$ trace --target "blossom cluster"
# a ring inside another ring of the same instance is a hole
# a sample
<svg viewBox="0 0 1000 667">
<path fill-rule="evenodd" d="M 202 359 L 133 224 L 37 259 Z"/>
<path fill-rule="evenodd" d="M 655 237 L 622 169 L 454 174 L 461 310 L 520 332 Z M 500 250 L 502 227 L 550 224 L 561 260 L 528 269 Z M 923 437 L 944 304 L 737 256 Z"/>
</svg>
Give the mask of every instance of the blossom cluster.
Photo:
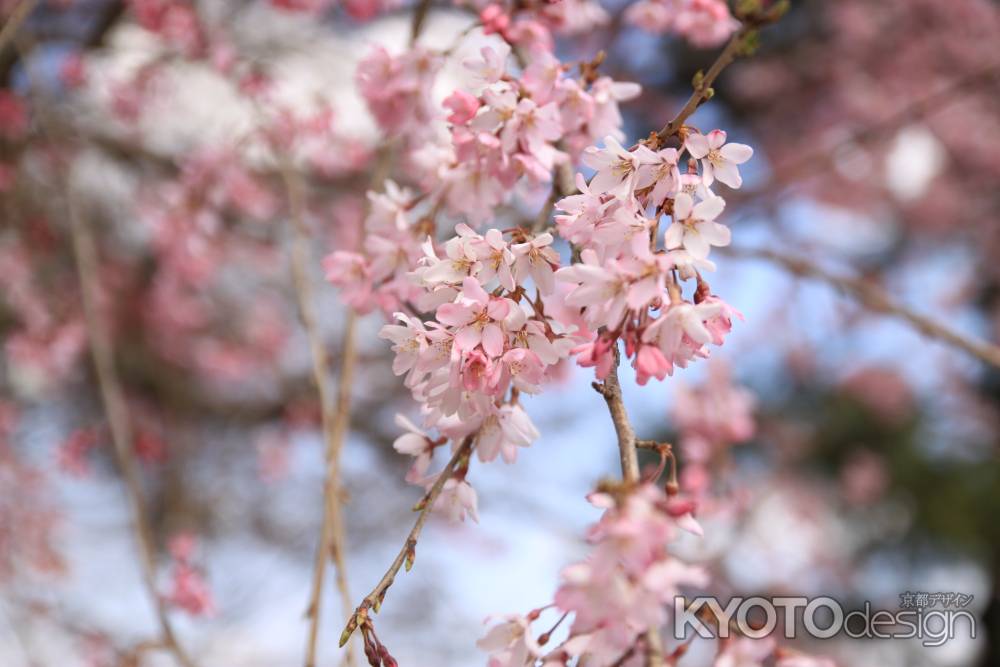
<svg viewBox="0 0 1000 667">
<path fill-rule="evenodd" d="M 633 25 L 657 34 L 672 33 L 683 37 L 697 47 L 706 48 L 717 46 L 729 38 L 739 28 L 739 23 L 732 15 L 725 0 L 641 0 L 629 6 L 625 13 L 626 20 Z"/>
<path fill-rule="evenodd" d="M 510 47 L 502 43 L 498 48 L 483 47 L 480 58 L 465 62 L 478 84 L 477 95 L 459 89 L 444 102 L 453 111 L 447 118 L 450 124 L 450 146 L 441 146 L 435 154 L 426 150 L 419 156 L 431 176 L 423 185 L 442 194 L 449 211 L 477 223 L 489 221 L 494 217 L 496 207 L 508 201 L 514 185 L 524 178 L 531 184 L 546 184 L 553 180 L 554 168 L 579 155 L 582 149 L 608 133 L 621 139 L 619 102 L 634 98 L 640 92 L 636 84 L 616 82 L 605 76 L 587 75 L 579 79 L 567 76 L 565 66 L 548 51 L 536 50 L 517 77 L 509 71 Z"/>
<path fill-rule="evenodd" d="M 716 269 L 709 257 L 712 248 L 730 244 L 730 229 L 716 220 L 725 208 L 725 200 L 710 188 L 717 182 L 736 189 L 743 183 L 738 167 L 753 155 L 750 146 L 726 142 L 726 133 L 718 129 L 706 135 L 687 128 L 682 149 L 666 148 L 655 150 L 643 142 L 627 150 L 613 136 L 606 136 L 604 148 L 588 147 L 582 161 L 597 171 L 588 185 L 578 174 L 579 193 L 557 201 L 556 225 L 559 233 L 579 250 L 581 262 L 561 269 L 556 277 L 574 286 L 565 302 L 581 309 L 587 326 L 600 332 L 596 339 L 579 349 L 578 363 L 596 367 L 597 377 L 604 378 L 613 363 L 612 347 L 622 338 L 640 384 L 672 374 L 675 367 L 685 367 L 694 359 L 708 357 L 707 344 L 721 345 L 731 329 L 733 318 L 743 316 L 711 291 L 701 272 Z M 682 283 L 695 280 L 695 288 L 688 299 L 684 297 Z M 685 152 L 689 156 L 684 173 L 679 169 Z M 671 219 L 660 234 L 661 220 Z"/>
<path fill-rule="evenodd" d="M 518 401 L 521 394 L 537 394 L 580 340 L 577 330 L 547 313 L 545 297 L 554 293 L 554 275 L 560 256 L 551 248 L 553 237 L 547 233 L 534 236 L 518 228 L 508 238 L 496 228 L 481 234 L 464 225 L 458 225 L 457 235 L 445 243 L 443 257 L 439 257 L 430 241 L 424 243 L 424 254 L 411 276 L 423 292 L 415 301 L 424 310 L 434 312 L 434 319 L 426 322 L 400 311 L 396 315 L 397 323 L 384 326 L 380 335 L 391 341 L 396 355 L 393 366 L 420 405 L 423 429 L 435 428 L 454 443 L 474 432 L 476 457 L 483 463 L 501 458 L 509 464 L 515 461 L 518 448 L 532 444 L 539 433 Z M 435 447 L 444 440 L 434 441 L 413 426 L 396 443 L 396 450 L 416 457 L 407 479 L 414 483 L 430 485 L 435 478 L 425 476 Z M 475 496 L 449 480 L 446 491 L 463 492 L 467 501 Z M 474 513 L 474 503 L 464 502 L 464 506 Z M 534 296 L 528 294 L 533 284 Z"/>
<path fill-rule="evenodd" d="M 381 333 L 393 343 L 395 369 L 420 405 L 420 426 L 409 424 L 396 449 L 415 458 L 407 479 L 429 487 L 436 477 L 426 475 L 435 447 L 474 434 L 478 459 L 512 461 L 538 434 L 519 402 L 520 394 L 537 393 L 562 360 L 571 354 L 603 378 L 609 371 L 620 338 L 642 384 L 708 355 L 708 344 L 722 345 L 738 312 L 712 293 L 701 272 L 713 270 L 710 249 L 730 243 L 729 228 L 716 221 L 726 202 L 711 189 L 717 182 L 736 189 L 743 183 L 738 167 L 753 154 L 748 146 L 728 142 L 720 129 L 705 135 L 685 126 L 680 148 L 663 148 L 653 139 L 626 150 L 618 102 L 637 97 L 640 88 L 597 74 L 598 62 L 580 64 L 578 78 L 554 56 L 544 39 L 526 46 L 514 33 L 510 16 L 491 4 L 479 13 L 483 31 L 502 37 L 465 63 L 473 86 L 456 90 L 436 108 L 431 93 L 446 54 L 417 46 L 397 56 L 377 47 L 359 64 L 356 82 L 380 129 L 400 138 L 398 162 L 413 181 L 407 188 L 387 180 L 383 193 L 369 192 L 361 248 L 336 250 L 324 262 L 327 277 L 349 305 L 362 314 L 378 308 L 395 319 Z M 564 266 L 543 219 L 534 225 L 479 231 L 475 228 L 495 219 L 519 190 L 544 187 L 560 192 L 560 172 L 579 160 L 597 172 L 589 182 L 577 175 L 578 193 L 558 200 L 554 231 L 571 244 L 578 260 Z M 475 515 L 475 497 L 462 474 L 447 482 L 445 497 L 457 500 L 455 516 Z M 465 219 L 445 242 L 435 241 L 440 217 Z M 694 279 L 696 287 L 685 297 L 682 283 Z M 520 48 L 515 66 L 512 44 Z M 434 428 L 440 438 L 423 434 Z M 604 148 L 593 146 L 603 136 Z"/>
<path fill-rule="evenodd" d="M 395 373 L 406 376 L 406 384 L 421 407 L 421 426 L 408 425 L 396 448 L 416 458 L 407 479 L 429 487 L 436 477 L 426 475 L 434 447 L 451 440 L 453 449 L 464 435 L 475 433 L 475 452 L 480 461 L 515 460 L 517 448 L 530 444 L 539 434 L 518 401 L 521 395 L 537 393 L 568 355 L 591 337 L 575 307 L 564 304 L 565 287 L 554 280 L 561 263 L 552 232 L 520 226 L 478 232 L 475 227 L 494 219 L 517 192 L 551 185 L 556 173 L 601 136 L 623 137 L 618 102 L 636 96 L 640 88 L 597 75 L 594 67 L 581 66 L 580 78 L 568 77 L 568 70 L 541 41 L 517 67 L 513 66 L 510 27 L 496 11 L 483 8 L 483 29 L 508 39 L 482 48 L 479 56 L 464 63 L 473 81 L 472 88 L 455 90 L 436 111 L 429 95 L 443 56 L 418 47 L 395 57 L 378 48 L 360 63 L 356 82 L 381 129 L 403 137 L 400 160 L 413 177 L 415 190 L 387 180 L 383 193 L 370 192 L 361 248 L 336 250 L 324 262 L 327 278 L 341 289 L 341 297 L 360 313 L 379 308 L 396 319 L 381 334 L 393 343 Z M 462 508 L 454 516 L 475 515 L 475 495 L 461 475 L 447 481 L 439 504 Z M 436 241 L 438 218 L 449 214 L 469 221 L 455 225 L 455 235 L 442 242 Z M 436 428 L 441 438 L 423 435 Z"/>
<path fill-rule="evenodd" d="M 710 478 L 709 466 L 730 446 L 747 442 L 756 433 L 756 423 L 753 412 L 756 404 L 755 396 L 750 390 L 733 382 L 728 367 L 720 363 L 710 363 L 707 380 L 697 387 L 682 383 L 678 385 L 670 411 L 672 421 L 679 433 L 679 443 L 685 464 L 681 474 L 681 489 L 699 499 L 706 492 Z"/>
<path fill-rule="evenodd" d="M 608 134 L 622 138 L 618 102 L 638 95 L 638 86 L 595 76 L 576 79 L 565 75 L 565 67 L 546 50 L 534 52 L 528 65 L 515 75 L 510 72 L 511 46 L 502 42 L 482 49 L 480 58 L 465 62 L 477 84 L 477 94 L 459 88 L 436 110 L 428 96 L 443 58 L 419 47 L 395 57 L 378 47 L 359 64 L 357 82 L 363 96 L 382 130 L 408 138 L 402 161 L 410 167 L 420 192 L 387 181 L 384 193 L 370 192 L 363 246 L 355 251 L 343 249 L 332 254 L 326 261 L 327 278 L 342 289 L 343 299 L 360 313 L 379 308 L 389 315 L 420 297 L 410 274 L 427 252 L 427 238 L 434 238 L 437 213 L 443 210 L 479 225 L 493 219 L 501 205 L 509 202 L 520 183 L 530 187 L 551 182 L 555 168 L 576 156 L 598 137 Z M 468 244 L 456 242 L 434 251 L 449 255 L 450 261 L 466 261 L 455 254 Z M 486 243 L 500 243 L 491 229 Z"/>
<path fill-rule="evenodd" d="M 412 147 L 407 158 L 428 197 L 443 203 L 447 211 L 477 224 L 492 220 L 499 205 L 509 202 L 515 185 L 523 180 L 536 185 L 550 182 L 555 168 L 607 133 L 622 138 L 618 102 L 635 97 L 640 92 L 637 85 L 612 81 L 609 77 L 588 74 L 578 79 L 566 75 L 567 68 L 545 47 L 531 51 L 523 68 L 516 73 L 511 69 L 512 50 L 508 42 L 482 47 L 481 56 L 464 62 L 472 79 L 473 88 L 456 90 L 443 101 L 443 108 L 435 108 L 429 93 L 444 60 L 440 54 L 417 47 L 395 57 L 377 47 L 359 65 L 357 79 L 360 91 L 383 131 L 405 135 Z"/>
<path fill-rule="evenodd" d="M 211 616 L 215 610 L 214 598 L 201 570 L 196 563 L 196 555 L 198 548 L 197 538 L 188 533 L 181 533 L 171 538 L 169 545 L 169 551 L 173 561 L 170 576 L 169 591 L 162 596 L 167 603 L 193 616 Z"/>
<path fill-rule="evenodd" d="M 683 563 L 669 554 L 666 546 L 677 537 L 679 529 L 700 530 L 691 515 L 692 503 L 668 495 L 656 485 L 647 483 L 635 488 L 620 488 L 591 494 L 591 503 L 605 510 L 603 517 L 587 532 L 594 549 L 586 560 L 566 567 L 561 574 L 561 584 L 555 595 L 554 604 L 561 611 L 574 614 L 568 638 L 558 646 L 543 654 L 541 645 L 531 632 L 531 617 L 512 616 L 496 626 L 479 642 L 479 647 L 491 652 L 490 667 L 509 667 L 531 664 L 540 659 L 547 667 L 566 664 L 585 653 L 588 666 L 603 667 L 618 664 L 647 629 L 660 627 L 666 620 L 666 610 L 682 586 L 702 587 L 708 583 L 707 573 L 701 568 Z"/>
</svg>

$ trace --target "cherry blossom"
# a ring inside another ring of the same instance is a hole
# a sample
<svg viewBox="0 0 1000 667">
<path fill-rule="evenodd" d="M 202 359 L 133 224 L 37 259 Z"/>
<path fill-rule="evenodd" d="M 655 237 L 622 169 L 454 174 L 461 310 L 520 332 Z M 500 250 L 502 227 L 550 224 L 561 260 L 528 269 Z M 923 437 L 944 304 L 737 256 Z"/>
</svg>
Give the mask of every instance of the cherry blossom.
<svg viewBox="0 0 1000 667">
<path fill-rule="evenodd" d="M 689 194 L 681 192 L 676 196 L 672 215 L 673 221 L 666 231 L 664 237 L 665 246 L 670 249 L 684 248 L 694 260 L 706 260 L 713 246 L 721 247 L 729 245 L 731 238 L 730 230 L 722 224 L 715 222 L 715 218 L 722 212 L 726 202 L 720 197 L 712 197 L 695 204 Z"/>
<path fill-rule="evenodd" d="M 608 135 L 604 140 L 605 147 L 601 149 L 592 146 L 583 153 L 583 163 L 597 171 L 589 185 L 591 191 L 598 194 L 608 193 L 620 199 L 625 199 L 631 196 L 636 189 L 650 185 L 652 178 L 650 170 L 640 168 L 658 162 L 656 155 L 650 149 L 641 145 L 633 151 L 626 150 L 615 137 Z"/>
<path fill-rule="evenodd" d="M 444 484 L 443 488 L 434 505 L 434 510 L 440 512 L 452 522 L 463 521 L 467 515 L 472 518 L 475 522 L 479 521 L 477 505 L 477 495 L 473 487 L 464 480 L 449 478 Z"/>
<path fill-rule="evenodd" d="M 751 147 L 744 144 L 734 143 L 726 143 L 726 133 L 721 130 L 714 130 L 707 135 L 696 133 L 689 134 L 684 145 L 693 157 L 700 160 L 702 165 L 704 182 L 708 187 L 716 180 L 736 189 L 740 188 L 742 184 L 742 179 L 737 166 L 746 162 L 754 155 Z"/>
<path fill-rule="evenodd" d="M 493 627 L 475 644 L 482 650 L 490 653 L 489 667 L 521 667 L 538 658 L 542 653 L 541 648 L 533 638 L 531 627 L 531 622 L 527 617 L 518 615 L 509 615 Z"/>
</svg>

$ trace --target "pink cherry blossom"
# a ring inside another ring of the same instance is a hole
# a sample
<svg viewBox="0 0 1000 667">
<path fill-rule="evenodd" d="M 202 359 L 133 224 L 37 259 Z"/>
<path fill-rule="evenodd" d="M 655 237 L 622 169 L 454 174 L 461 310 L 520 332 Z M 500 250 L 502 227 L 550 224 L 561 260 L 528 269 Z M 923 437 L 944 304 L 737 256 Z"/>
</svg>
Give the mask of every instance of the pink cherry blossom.
<svg viewBox="0 0 1000 667">
<path fill-rule="evenodd" d="M 396 414 L 395 423 L 406 431 L 393 442 L 393 447 L 398 453 L 414 457 L 414 461 L 406 476 L 406 481 L 415 484 L 420 482 L 425 476 L 430 465 L 434 448 L 433 444 L 423 431 L 402 415 Z"/>
<path fill-rule="evenodd" d="M 497 357 L 502 354 L 504 345 L 504 334 L 501 324 L 510 311 L 511 303 L 510 299 L 490 297 L 476 279 L 470 278 L 463 279 L 461 299 L 454 303 L 441 304 L 437 311 L 437 321 L 456 328 L 455 343 L 459 350 L 471 350 L 481 344 L 485 352 L 491 357 Z"/>
<path fill-rule="evenodd" d="M 456 90 L 448 97 L 443 101 L 443 106 L 452 112 L 446 117 L 448 122 L 461 125 L 470 121 L 475 115 L 481 105 L 478 98 L 464 91 Z"/>
<path fill-rule="evenodd" d="M 507 615 L 502 621 L 495 625 L 481 638 L 476 643 L 477 647 L 486 652 L 490 653 L 489 667 L 523 667 L 538 658 L 542 652 L 532 634 L 531 623 L 526 617 L 518 615 Z M 485 621 L 490 622 L 491 618 Z"/>
<path fill-rule="evenodd" d="M 510 46 L 504 42 L 495 49 L 491 46 L 484 46 L 480 51 L 481 59 L 471 59 L 464 61 L 463 65 L 473 73 L 479 85 L 487 85 L 498 82 L 506 72 L 506 64 L 511 51 Z"/>
<path fill-rule="evenodd" d="M 457 479 L 453 477 L 448 479 L 444 484 L 442 490 L 435 503 L 433 509 L 447 517 L 450 522 L 464 521 L 467 516 L 471 517 L 475 522 L 479 522 L 477 494 L 471 485 L 463 479 Z"/>
<path fill-rule="evenodd" d="M 488 462 L 496 459 L 499 454 L 505 462 L 512 463 L 516 460 L 518 447 L 527 447 L 539 437 L 539 433 L 525 411 L 518 404 L 501 406 L 486 417 L 480 427 L 477 448 L 477 455 L 481 461 Z"/>
<path fill-rule="evenodd" d="M 621 199 L 626 199 L 632 196 L 635 190 L 650 185 L 652 176 L 649 170 L 640 168 L 658 162 L 656 154 L 646 147 L 641 145 L 631 151 L 625 149 L 614 137 L 609 135 L 604 140 L 605 148 L 601 149 L 594 147 L 588 148 L 583 155 L 583 163 L 597 171 L 589 186 L 592 192 L 601 194 L 607 193 Z"/>
<path fill-rule="evenodd" d="M 715 218 L 721 213 L 725 205 L 724 200 L 718 196 L 694 204 L 691 196 L 681 192 L 674 199 L 673 220 L 663 236 L 667 249 L 683 248 L 696 260 L 706 260 L 712 246 L 728 246 L 731 240 L 730 230 L 722 224 L 715 222 Z"/>
<path fill-rule="evenodd" d="M 553 236 L 548 233 L 543 233 L 524 242 L 511 246 L 511 250 L 515 258 L 514 273 L 516 282 L 523 285 L 529 276 L 542 294 L 550 294 L 554 288 L 554 271 L 559 265 L 559 255 L 551 247 Z"/>
<path fill-rule="evenodd" d="M 742 184 L 742 179 L 737 165 L 747 162 L 753 155 L 753 149 L 745 144 L 733 143 L 726 143 L 726 133 L 721 130 L 714 130 L 707 135 L 696 133 L 689 134 L 685 142 L 685 147 L 693 157 L 700 160 L 703 171 L 702 176 L 707 187 L 717 180 L 737 190 Z"/>
</svg>

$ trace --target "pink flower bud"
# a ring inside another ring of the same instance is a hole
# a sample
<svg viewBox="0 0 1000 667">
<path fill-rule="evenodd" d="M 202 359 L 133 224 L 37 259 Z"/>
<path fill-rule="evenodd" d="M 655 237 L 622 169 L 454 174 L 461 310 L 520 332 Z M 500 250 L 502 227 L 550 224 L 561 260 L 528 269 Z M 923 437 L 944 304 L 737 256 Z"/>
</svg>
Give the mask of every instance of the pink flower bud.
<svg viewBox="0 0 1000 667">
<path fill-rule="evenodd" d="M 452 112 L 447 118 L 448 122 L 458 125 L 463 125 L 472 119 L 481 105 L 479 99 L 468 93 L 460 90 L 456 90 L 448 97 L 443 102 L 443 106 Z"/>
</svg>

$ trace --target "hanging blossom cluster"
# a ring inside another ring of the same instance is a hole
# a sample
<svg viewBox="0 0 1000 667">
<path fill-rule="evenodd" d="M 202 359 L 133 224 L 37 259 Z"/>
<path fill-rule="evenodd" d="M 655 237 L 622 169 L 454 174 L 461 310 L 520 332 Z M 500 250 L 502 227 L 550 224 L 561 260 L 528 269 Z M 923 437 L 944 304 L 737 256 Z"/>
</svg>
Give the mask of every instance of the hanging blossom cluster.
<svg viewBox="0 0 1000 667">
<path fill-rule="evenodd" d="M 586 560 L 568 566 L 561 572 L 561 584 L 555 595 L 554 604 L 560 611 L 574 615 L 567 639 L 554 648 L 543 650 L 550 632 L 536 639 L 531 628 L 541 609 L 524 616 L 511 616 L 492 628 L 477 645 L 491 653 L 489 667 L 513 667 L 540 662 L 549 667 L 566 664 L 586 654 L 586 664 L 601 667 L 619 664 L 642 664 L 643 657 L 639 652 L 631 662 L 620 662 L 647 630 L 661 627 L 666 621 L 666 611 L 683 586 L 704 587 L 708 582 L 707 573 L 699 567 L 688 565 L 671 556 L 667 548 L 683 527 L 700 535 L 700 529 L 691 515 L 693 503 L 670 495 L 655 484 L 647 483 L 634 488 L 614 486 L 592 494 L 589 501 L 606 512 L 590 529 L 587 536 L 594 548 Z"/>
<path fill-rule="evenodd" d="M 729 245 L 732 233 L 717 219 L 725 208 L 725 200 L 710 188 L 717 183 L 737 189 L 742 183 L 738 167 L 752 156 L 750 146 L 726 142 L 726 133 L 718 129 L 706 135 L 687 129 L 682 149 L 666 148 L 657 151 L 644 142 L 626 150 L 613 136 L 606 137 L 604 148 L 591 147 L 583 154 L 584 163 L 598 171 L 588 185 L 578 174 L 579 193 L 555 203 L 563 214 L 555 217 L 559 233 L 579 250 L 581 262 L 559 270 L 557 278 L 574 286 L 565 303 L 581 308 L 587 326 L 600 332 L 595 340 L 577 349 L 579 364 L 595 367 L 598 378 L 605 377 L 614 361 L 613 346 L 622 338 L 640 384 L 672 374 L 675 367 L 686 367 L 692 360 L 709 356 L 708 345 L 722 345 L 738 312 L 711 291 L 701 272 L 716 269 L 709 257 L 712 248 Z M 684 297 L 683 284 L 694 280 L 695 285 L 689 297 Z M 689 155 L 684 173 L 679 169 L 685 154 Z"/>
<path fill-rule="evenodd" d="M 517 77 L 509 71 L 510 47 L 503 43 L 499 48 L 483 47 L 480 58 L 466 63 L 478 84 L 476 94 L 459 89 L 444 101 L 449 110 L 450 136 L 446 144 L 423 149 L 415 158 L 429 175 L 422 185 L 442 198 L 448 211 L 479 225 L 492 220 L 498 206 L 509 202 L 514 186 L 525 179 L 529 185 L 545 185 L 551 182 L 556 167 L 579 156 L 581 150 L 607 133 L 623 139 L 618 103 L 635 97 L 641 92 L 637 84 L 617 82 L 605 76 L 599 76 L 584 64 L 580 78 L 567 76 L 566 67 L 548 51 L 537 50 Z"/>
<path fill-rule="evenodd" d="M 709 374 L 705 382 L 697 386 L 679 384 L 671 407 L 670 416 L 679 433 L 679 444 L 685 465 L 680 475 L 680 488 L 695 499 L 706 499 L 713 476 L 709 469 L 730 447 L 749 441 L 756 433 L 756 421 L 754 415 L 757 397 L 747 388 L 733 383 L 728 367 L 719 362 L 712 362 L 709 367 Z"/>
<path fill-rule="evenodd" d="M 348 304 L 361 313 L 379 309 L 394 319 L 380 331 L 395 353 L 393 367 L 419 404 L 419 420 L 396 417 L 402 431 L 393 448 L 413 459 L 406 480 L 428 490 L 418 509 L 434 498 L 433 508 L 454 520 L 478 519 L 478 498 L 467 478 L 472 459 L 511 462 L 540 435 L 520 403 L 523 395 L 539 393 L 570 357 L 606 378 L 621 340 L 641 385 L 710 355 L 709 345 L 722 345 L 739 313 L 714 293 L 702 274 L 715 270 L 711 250 L 731 243 L 730 229 L 719 221 L 726 202 L 715 190 L 742 186 L 740 168 L 754 153 L 749 146 L 727 141 L 726 133 L 684 126 L 672 137 L 654 136 L 626 149 L 618 103 L 638 96 L 639 88 L 598 74 L 600 60 L 571 67 L 555 58 L 543 6 L 525 15 L 490 5 L 479 7 L 482 31 L 502 38 L 465 63 L 474 85 L 454 91 L 438 105 L 431 93 L 448 52 L 415 47 L 397 56 L 378 48 L 360 63 L 356 83 L 381 129 L 395 137 L 393 161 L 407 186 L 387 180 L 383 192 L 369 192 L 361 246 L 332 253 L 325 261 L 326 274 Z M 588 558 L 565 569 L 552 605 L 504 619 L 481 640 L 491 667 L 584 664 L 594 667 L 643 664 L 645 634 L 664 625 L 668 607 L 682 586 L 706 587 L 708 574 L 673 557 L 667 548 L 683 530 L 700 536 L 696 498 L 680 488 L 671 447 L 663 445 L 660 469 L 645 481 L 603 485 L 590 499 L 606 513 L 587 535 L 594 549 Z M 671 8 L 670 29 L 706 45 L 727 38 L 737 26 L 724 3 L 689 1 Z M 721 407 L 713 403 L 688 431 L 710 437 L 722 430 L 732 442 L 748 437 L 743 419 L 751 406 L 738 395 Z M 532 190 L 550 190 L 558 213 L 551 224 L 547 207 L 532 223 L 519 222 L 518 196 Z M 547 649 L 555 627 L 538 635 L 532 626 L 553 606 L 572 619 L 566 641 Z M 371 664 L 387 664 L 363 603 L 344 633 L 362 627 Z M 430 472 L 437 449 L 450 448 L 453 460 L 440 472 Z M 580 161 L 595 172 L 589 180 L 577 173 L 575 193 L 565 181 Z M 669 458 L 672 470 L 665 486 L 654 483 Z M 444 221 L 455 222 L 454 234 L 439 241 Z M 557 236 L 568 244 L 564 261 Z"/>
<path fill-rule="evenodd" d="M 403 375 L 421 409 L 421 426 L 403 423 L 408 432 L 395 443 L 398 450 L 415 458 L 407 479 L 429 487 L 437 477 L 426 475 L 434 449 L 450 440 L 454 449 L 465 435 L 474 433 L 478 460 L 514 462 L 518 448 L 529 445 L 539 434 L 519 402 L 521 395 L 538 393 L 574 349 L 592 338 L 577 310 L 564 304 L 565 288 L 554 279 L 561 264 L 552 233 L 519 226 L 481 231 L 465 223 L 457 224 L 453 238 L 437 242 L 437 218 L 451 214 L 479 226 L 495 218 L 520 190 L 550 186 L 557 172 L 602 135 L 623 137 L 618 102 L 637 96 L 640 88 L 597 75 L 595 65 L 581 64 L 578 79 L 545 48 L 536 48 L 521 68 L 513 69 L 510 43 L 499 42 L 465 63 L 475 87 L 453 91 L 436 110 L 428 93 L 443 57 L 418 47 L 395 58 L 379 48 L 360 64 L 356 82 L 382 129 L 405 137 L 400 163 L 409 167 L 419 191 L 387 182 L 383 193 L 370 192 L 362 248 L 336 251 L 325 260 L 327 278 L 341 289 L 342 298 L 361 313 L 378 308 L 395 318 L 382 332 L 396 351 L 395 373 Z M 460 465 L 435 506 L 456 517 L 475 516 L 475 496 Z M 486 12 L 496 33 L 504 34 L 497 17 Z M 434 428 L 441 436 L 435 439 L 424 433 Z"/>
<path fill-rule="evenodd" d="M 683 37 L 697 47 L 708 48 L 722 44 L 738 29 L 739 23 L 732 15 L 725 0 L 641 0 L 629 6 L 625 13 L 626 21 L 642 29 L 658 34 L 672 33 Z"/>
<path fill-rule="evenodd" d="M 163 596 L 167 603 L 193 616 L 211 616 L 215 611 L 214 598 L 202 571 L 196 563 L 198 547 L 197 539 L 189 533 L 182 533 L 172 537 L 169 544 L 169 551 L 173 560 L 170 575 L 169 589 Z"/>
<path fill-rule="evenodd" d="M 483 29 L 504 39 L 465 62 L 473 87 L 455 91 L 436 106 L 430 92 L 447 54 L 417 46 L 397 56 L 377 47 L 358 66 L 356 83 L 381 129 L 401 138 L 395 162 L 413 179 L 413 189 L 388 181 L 383 193 L 370 192 L 361 248 L 334 251 L 325 261 L 326 274 L 348 304 L 363 314 L 377 308 L 396 320 L 382 331 L 396 353 L 394 367 L 420 405 L 421 426 L 408 425 L 396 448 L 415 457 L 408 480 L 430 487 L 436 477 L 426 475 L 434 448 L 451 440 L 453 451 L 464 436 L 475 432 L 478 459 L 514 461 L 518 447 L 529 445 L 538 435 L 519 402 L 521 394 L 537 393 L 568 355 L 605 377 L 614 361 L 613 349 L 620 338 L 642 384 L 709 355 L 708 345 L 721 345 L 739 313 L 713 293 L 701 273 L 714 270 L 710 249 L 730 243 L 729 229 L 716 221 L 726 204 L 712 189 L 716 182 L 737 189 L 742 183 L 738 167 L 753 155 L 749 146 L 726 142 L 726 133 L 683 129 L 681 148 L 660 148 L 653 139 L 626 150 L 618 103 L 638 96 L 640 87 L 598 75 L 599 61 L 568 67 L 551 54 L 550 40 L 521 41 L 511 30 L 511 17 L 492 4 L 480 10 Z M 479 231 L 475 228 L 490 222 L 526 188 L 564 189 L 559 174 L 580 159 L 597 172 L 589 183 L 577 175 L 579 193 L 560 199 L 554 228 L 537 225 Z M 462 490 L 459 517 L 475 513 L 475 496 L 460 477 L 445 490 Z M 555 248 L 553 231 L 570 243 L 579 260 L 565 267 Z M 440 219 L 463 218 L 451 239 L 436 241 Z M 515 68 L 511 45 L 532 47 Z M 695 287 L 685 297 L 684 281 L 694 281 Z M 422 434 L 436 428 L 439 438 Z"/>
<path fill-rule="evenodd" d="M 422 192 L 387 183 L 384 194 L 369 193 L 370 211 L 365 223 L 364 247 L 356 251 L 339 250 L 327 259 L 327 277 L 342 289 L 345 301 L 361 313 L 378 307 L 389 314 L 418 299 L 410 273 L 425 253 L 425 240 L 435 236 L 435 214 L 443 210 L 478 225 L 494 219 L 499 207 L 510 202 L 519 186 L 549 185 L 556 167 L 575 157 L 599 137 L 609 134 L 623 139 L 618 102 L 638 96 L 639 86 L 596 75 L 588 68 L 579 80 L 566 75 L 566 69 L 549 51 L 537 51 L 517 76 L 510 72 L 511 47 L 503 42 L 497 48 L 483 47 L 481 57 L 465 63 L 477 83 L 478 94 L 459 89 L 445 99 L 442 108 L 435 108 L 428 92 L 442 63 L 442 57 L 418 47 L 395 58 L 379 47 L 359 65 L 356 81 L 381 128 L 407 138 L 402 162 L 410 168 Z M 438 247 L 439 255 L 449 251 Z"/>
<path fill-rule="evenodd" d="M 555 269 L 559 264 L 559 256 L 551 247 L 554 238 L 549 234 L 532 236 L 519 229 L 508 239 L 496 228 L 483 235 L 464 225 L 458 225 L 458 235 L 446 242 L 443 257 L 438 256 L 429 240 L 425 245 L 425 255 L 411 275 L 424 291 L 417 302 L 426 309 L 434 308 L 434 319 L 427 322 L 401 312 L 396 314 L 398 323 L 384 326 L 381 335 L 391 341 L 396 354 L 393 371 L 405 377 L 405 383 L 420 404 L 424 428 L 436 428 L 443 437 L 434 441 L 414 425 L 404 422 L 409 432 L 395 441 L 396 450 L 415 457 L 407 480 L 430 487 L 437 477 L 426 475 L 435 447 L 450 439 L 454 443 L 475 432 L 476 453 L 481 463 L 501 458 L 509 464 L 515 461 L 519 447 L 529 446 L 539 433 L 518 401 L 521 394 L 537 394 L 559 364 L 580 341 L 575 328 L 546 313 L 544 296 L 553 294 Z M 462 507 L 475 516 L 475 494 L 464 480 L 464 470 L 448 481 L 438 502 L 441 508 Z M 464 517 L 464 512 L 447 510 L 454 517 Z"/>
<path fill-rule="evenodd" d="M 593 549 L 585 559 L 564 568 L 552 603 L 523 614 L 510 614 L 499 619 L 487 618 L 492 625 L 476 646 L 489 653 L 488 667 L 562 667 L 585 664 L 591 667 L 640 667 L 647 664 L 650 632 L 658 636 L 676 599 L 689 591 L 704 591 L 711 583 L 705 568 L 684 562 L 671 554 L 670 546 L 685 532 L 701 538 L 703 531 L 695 516 L 702 504 L 678 487 L 673 471 L 664 485 L 655 483 L 663 466 L 639 484 L 604 482 L 588 499 L 605 513 L 585 534 Z M 829 658 L 810 655 L 778 644 L 773 637 L 755 638 L 739 634 L 720 639 L 711 667 L 837 667 Z M 662 642 L 662 664 L 677 666 L 688 651 L 693 638 Z M 556 630 L 568 617 L 573 619 L 561 642 L 549 647 Z M 560 614 L 554 625 L 546 628 L 540 621 L 545 614 Z M 725 418 L 722 410 L 713 419 Z"/>
</svg>

